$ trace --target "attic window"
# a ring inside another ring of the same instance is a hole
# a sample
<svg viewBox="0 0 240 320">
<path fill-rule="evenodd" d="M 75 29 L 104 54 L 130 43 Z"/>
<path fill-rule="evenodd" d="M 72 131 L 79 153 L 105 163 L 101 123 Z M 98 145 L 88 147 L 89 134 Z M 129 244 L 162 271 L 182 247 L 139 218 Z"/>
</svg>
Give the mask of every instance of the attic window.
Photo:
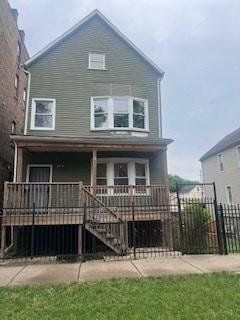
<svg viewBox="0 0 240 320">
<path fill-rule="evenodd" d="M 89 53 L 89 66 L 88 64 L 89 69 L 92 69 L 105 70 L 105 54 L 99 53 Z"/>
</svg>

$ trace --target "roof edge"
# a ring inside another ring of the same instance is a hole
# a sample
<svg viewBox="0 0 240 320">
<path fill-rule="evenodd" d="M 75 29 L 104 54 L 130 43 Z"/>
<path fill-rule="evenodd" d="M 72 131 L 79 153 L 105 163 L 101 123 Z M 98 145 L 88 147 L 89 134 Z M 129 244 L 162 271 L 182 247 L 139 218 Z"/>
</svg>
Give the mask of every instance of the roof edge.
<svg viewBox="0 0 240 320">
<path fill-rule="evenodd" d="M 108 25 L 131 47 L 150 64 L 157 72 L 161 74 L 161 80 L 164 76 L 164 71 L 159 68 L 150 58 L 146 55 L 130 40 L 120 31 L 97 9 L 91 12 L 91 13 L 81 20 L 67 31 L 60 36 L 58 37 L 45 47 L 25 62 L 24 65 L 26 68 L 28 67 L 33 63 L 40 58 L 46 53 L 51 50 L 51 49 L 62 41 L 72 33 L 74 32 L 83 25 L 94 16 L 99 16 Z"/>
<path fill-rule="evenodd" d="M 40 142 L 40 141 L 45 142 L 74 142 L 78 143 L 83 141 L 88 142 L 93 141 L 100 144 L 105 143 L 126 143 L 146 144 L 144 143 L 168 145 L 174 141 L 174 140 L 167 138 L 150 139 L 148 138 L 144 139 L 141 137 L 134 137 L 130 136 L 128 137 L 124 137 L 98 136 L 81 136 L 83 137 L 75 136 L 51 136 L 53 137 L 45 136 L 41 136 L 21 135 L 10 135 L 11 139 L 16 142 L 25 142 L 23 141 L 29 142 L 33 141 Z"/>
</svg>

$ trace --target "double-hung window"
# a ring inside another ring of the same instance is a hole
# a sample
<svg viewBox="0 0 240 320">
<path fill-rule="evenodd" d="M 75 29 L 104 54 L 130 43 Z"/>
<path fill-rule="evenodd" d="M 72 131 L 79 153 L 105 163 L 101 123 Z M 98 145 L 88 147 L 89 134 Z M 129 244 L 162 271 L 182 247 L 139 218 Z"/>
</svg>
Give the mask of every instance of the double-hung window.
<svg viewBox="0 0 240 320">
<path fill-rule="evenodd" d="M 54 130 L 55 128 L 55 106 L 56 102 L 55 99 L 33 99 L 32 104 L 32 112 L 31 125 L 31 129 L 38 130 Z"/>
<path fill-rule="evenodd" d="M 147 100 L 129 97 L 93 97 L 91 100 L 92 109 L 91 130 L 121 130 L 144 131 L 148 131 L 148 105 Z"/>
<path fill-rule="evenodd" d="M 236 147 L 237 157 L 237 164 L 240 169 L 240 146 L 238 146 Z"/>
<path fill-rule="evenodd" d="M 103 98 L 97 98 L 93 100 L 94 106 L 94 128 L 107 128 L 108 126 L 108 103 L 107 99 Z"/>
<path fill-rule="evenodd" d="M 123 99 L 119 98 L 117 99 L 113 99 L 113 124 L 114 128 L 128 128 L 129 126 L 129 103 L 128 99 Z"/>
<path fill-rule="evenodd" d="M 129 184 L 128 171 L 128 163 L 126 162 L 114 162 L 114 185 L 127 185 Z"/>
<path fill-rule="evenodd" d="M 233 205 L 233 199 L 232 188 L 229 184 L 229 186 L 226 186 L 226 190 L 227 200 L 228 205 Z"/>
<path fill-rule="evenodd" d="M 223 172 L 224 170 L 224 160 L 223 153 L 221 153 L 217 155 L 218 161 L 218 168 L 220 172 Z"/>
<path fill-rule="evenodd" d="M 149 185 L 149 165 L 147 159 L 123 158 L 110 158 L 106 159 L 100 158 L 102 159 L 98 159 L 97 170 L 97 185 L 107 185 L 111 186 L 126 185 Z"/>
<path fill-rule="evenodd" d="M 89 69 L 92 69 L 105 70 L 105 54 L 99 53 L 89 53 Z"/>
</svg>

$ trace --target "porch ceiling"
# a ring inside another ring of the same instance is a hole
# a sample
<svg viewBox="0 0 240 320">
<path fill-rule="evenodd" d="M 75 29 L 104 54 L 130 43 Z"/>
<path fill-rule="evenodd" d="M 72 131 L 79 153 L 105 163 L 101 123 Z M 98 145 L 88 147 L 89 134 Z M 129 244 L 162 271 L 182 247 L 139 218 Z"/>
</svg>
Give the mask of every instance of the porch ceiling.
<svg viewBox="0 0 240 320">
<path fill-rule="evenodd" d="M 152 152 L 160 150 L 166 150 L 168 144 L 174 141 L 170 139 L 152 139 L 140 137 L 96 137 L 49 137 L 27 136 L 11 136 L 12 140 L 16 142 L 19 147 L 25 148 L 31 151 L 41 151 L 48 152 L 53 151 L 70 152 L 88 152 L 94 149 L 102 151 L 122 151 L 147 151 Z"/>
</svg>

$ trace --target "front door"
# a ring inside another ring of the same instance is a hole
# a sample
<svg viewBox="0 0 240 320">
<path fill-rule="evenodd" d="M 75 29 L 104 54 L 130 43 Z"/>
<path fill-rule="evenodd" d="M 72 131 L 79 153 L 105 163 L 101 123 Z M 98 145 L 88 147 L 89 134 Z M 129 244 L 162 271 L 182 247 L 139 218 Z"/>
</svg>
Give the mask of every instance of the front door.
<svg viewBox="0 0 240 320">
<path fill-rule="evenodd" d="M 50 189 L 49 184 L 44 184 L 44 181 L 45 182 L 49 183 L 51 178 L 51 166 L 29 166 L 28 181 L 29 182 L 34 182 L 34 184 L 30 186 L 29 195 L 29 206 L 32 207 L 34 203 L 35 204 L 35 208 L 38 209 L 43 209 L 48 207 L 49 206 L 50 194 Z M 39 184 L 36 182 L 40 182 Z"/>
</svg>

